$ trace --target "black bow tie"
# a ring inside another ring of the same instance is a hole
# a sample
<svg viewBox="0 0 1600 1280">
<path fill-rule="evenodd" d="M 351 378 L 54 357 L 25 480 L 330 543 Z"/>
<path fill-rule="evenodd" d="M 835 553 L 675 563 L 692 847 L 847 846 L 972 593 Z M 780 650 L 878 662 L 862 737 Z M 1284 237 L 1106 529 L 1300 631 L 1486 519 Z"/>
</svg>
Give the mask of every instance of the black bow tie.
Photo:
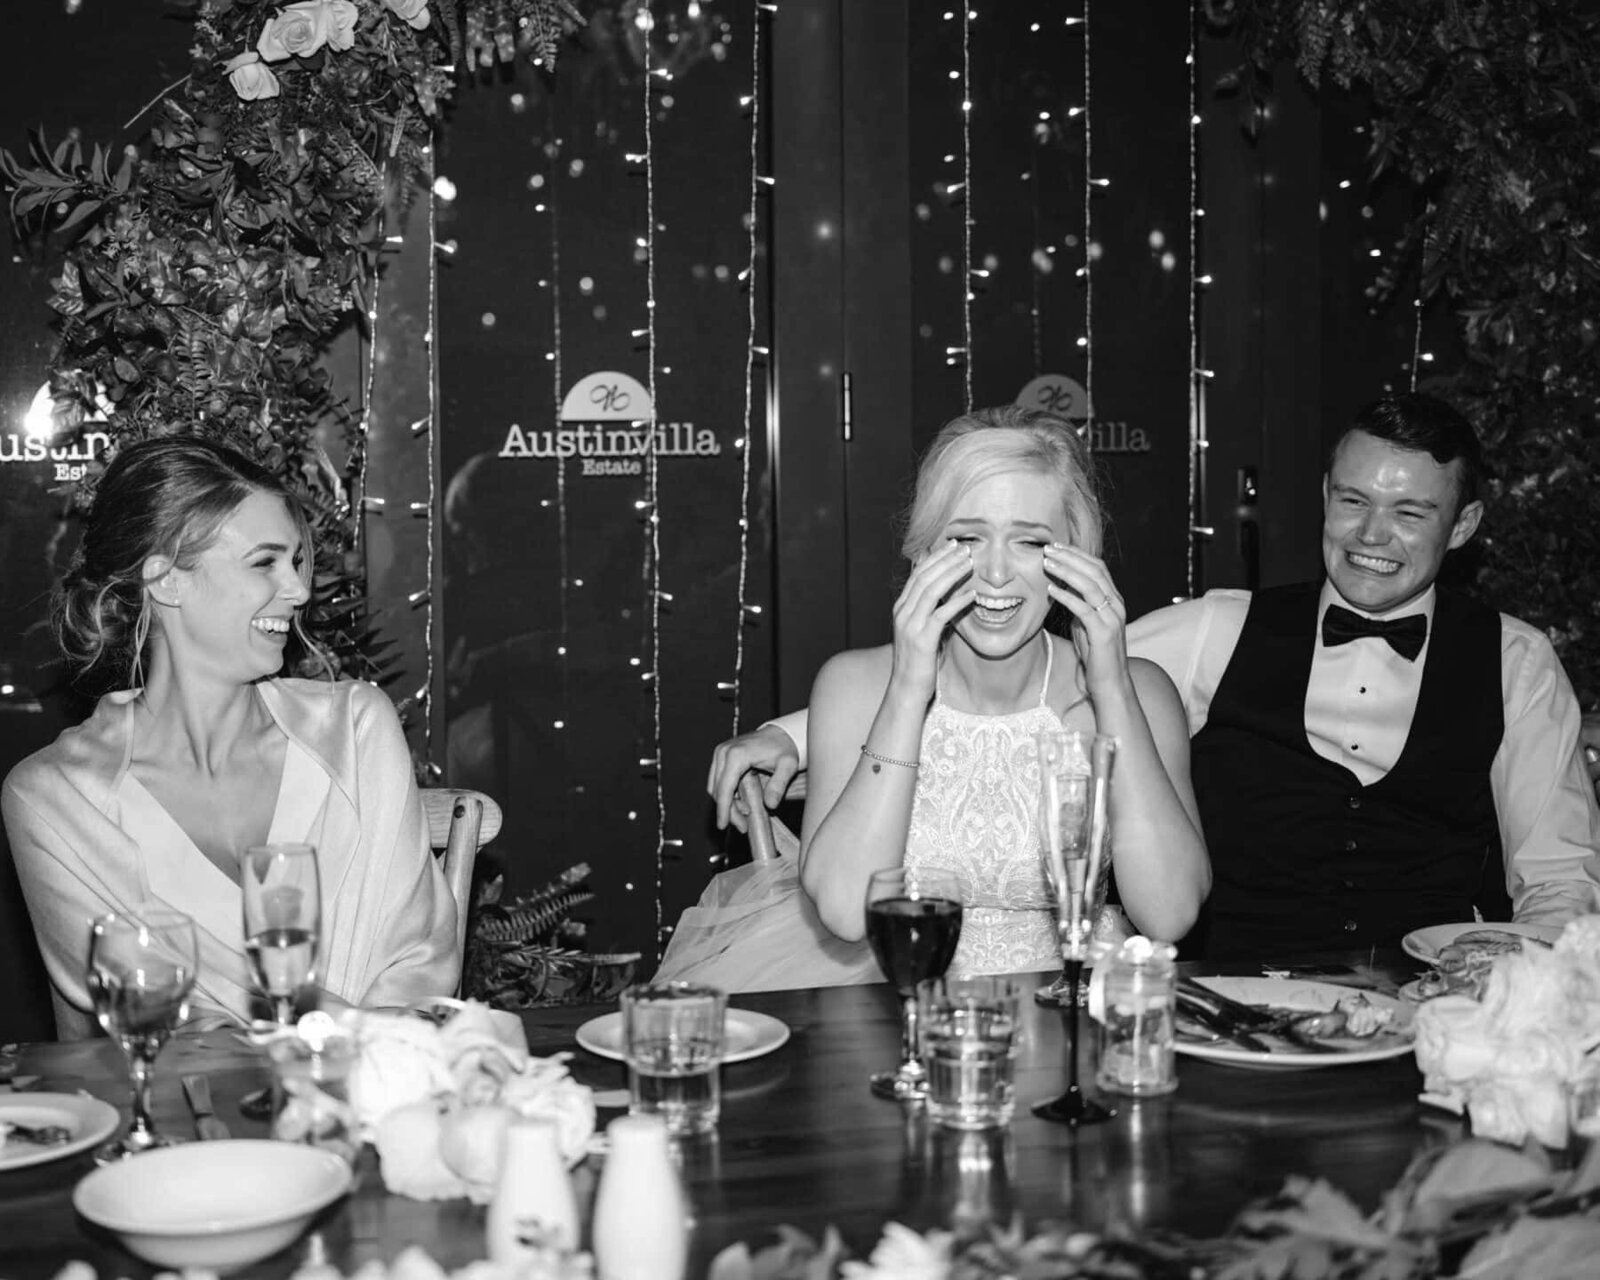
<svg viewBox="0 0 1600 1280">
<path fill-rule="evenodd" d="M 1322 639 L 1326 646 L 1335 646 L 1363 637 L 1378 637 L 1386 640 L 1396 653 L 1409 661 L 1415 661 L 1423 648 L 1427 633 L 1427 618 L 1421 613 L 1386 621 L 1371 619 L 1333 603 L 1326 611 L 1322 625 Z"/>
</svg>

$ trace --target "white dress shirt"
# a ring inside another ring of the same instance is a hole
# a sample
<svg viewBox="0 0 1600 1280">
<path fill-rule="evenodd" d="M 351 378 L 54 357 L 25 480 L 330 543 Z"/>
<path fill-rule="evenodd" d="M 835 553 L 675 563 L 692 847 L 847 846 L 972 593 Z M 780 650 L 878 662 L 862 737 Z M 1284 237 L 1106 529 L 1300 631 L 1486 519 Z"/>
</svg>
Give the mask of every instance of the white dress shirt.
<svg viewBox="0 0 1600 1280">
<path fill-rule="evenodd" d="M 1506 867 L 1507 888 L 1518 922 L 1558 925 L 1576 915 L 1600 910 L 1600 811 L 1578 748 L 1581 713 L 1575 693 L 1546 635 L 1522 621 L 1501 613 L 1501 681 L 1505 728 L 1489 773 Z M 1317 637 L 1305 702 L 1305 725 L 1309 745 L 1319 756 L 1347 767 L 1366 786 L 1385 776 L 1401 756 L 1414 715 L 1429 646 L 1409 662 L 1380 637 L 1364 637 L 1329 648 L 1321 641 L 1321 619 L 1330 603 L 1348 604 L 1325 582 L 1319 604 Z M 1128 653 L 1157 662 L 1173 680 L 1184 703 L 1191 737 L 1206 725 L 1211 702 L 1240 637 L 1251 597 L 1246 590 L 1223 589 L 1143 615 L 1127 625 Z M 806 761 L 806 713 L 802 710 L 771 721 L 796 741 L 802 768 Z M 1421 600 L 1384 615 L 1362 614 L 1382 620 L 1423 612 L 1431 625 L 1436 593 L 1431 587 Z"/>
<path fill-rule="evenodd" d="M 1600 909 L 1600 817 L 1577 747 L 1581 714 L 1574 691 L 1546 636 L 1520 620 L 1501 613 L 1501 680 L 1505 729 L 1489 773 L 1516 920 L 1557 925 L 1575 915 Z M 1321 619 L 1330 603 L 1348 604 L 1325 582 L 1319 603 L 1318 627 L 1304 710 L 1308 743 L 1319 756 L 1346 767 L 1366 786 L 1385 776 L 1399 758 L 1409 734 L 1429 650 L 1427 643 L 1414 662 L 1405 660 L 1381 637 L 1364 637 L 1329 648 L 1321 640 Z M 1205 725 L 1212 699 L 1233 654 L 1248 611 L 1250 592 L 1231 588 L 1154 611 L 1128 624 L 1128 652 L 1155 661 L 1170 674 L 1185 704 L 1191 737 Z M 1431 588 L 1421 600 L 1385 615 L 1361 614 L 1383 620 L 1420 612 L 1432 622 L 1435 594 Z"/>
</svg>

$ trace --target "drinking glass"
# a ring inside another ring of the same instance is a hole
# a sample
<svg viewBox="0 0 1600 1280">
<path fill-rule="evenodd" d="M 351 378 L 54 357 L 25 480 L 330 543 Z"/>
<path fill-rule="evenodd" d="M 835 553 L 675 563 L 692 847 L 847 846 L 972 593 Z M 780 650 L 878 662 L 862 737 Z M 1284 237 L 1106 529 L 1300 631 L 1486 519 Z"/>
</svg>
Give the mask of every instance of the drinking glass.
<svg viewBox="0 0 1600 1280">
<path fill-rule="evenodd" d="M 720 1116 L 720 1068 L 726 1046 L 726 994 L 718 988 L 683 982 L 631 985 L 620 994 L 624 1053 L 628 1070 L 630 1114 L 660 1115 L 673 1136 L 712 1132 Z"/>
<path fill-rule="evenodd" d="M 198 942 L 194 921 L 182 913 L 154 906 L 131 913 L 109 913 L 91 924 L 85 983 L 101 1027 L 121 1048 L 128 1061 L 132 1091 L 132 1122 L 126 1135 L 95 1153 L 101 1164 L 174 1141 L 155 1132 L 150 1122 L 150 1098 L 153 1063 L 174 1028 L 187 1016 L 189 999 L 198 971 Z"/>
<path fill-rule="evenodd" d="M 1097 948 L 1093 931 L 1105 905 L 1109 879 L 1109 857 L 1103 856 L 1091 877 L 1088 853 L 1098 804 L 1103 806 L 1115 739 L 1078 730 L 1047 730 L 1038 735 L 1037 746 L 1041 770 L 1041 818 L 1045 871 L 1058 905 L 1058 934 L 1063 941 L 1060 904 L 1063 891 L 1071 895 L 1072 919 L 1083 922 L 1085 958 Z M 1066 965 L 1052 982 L 1034 990 L 1034 1000 L 1043 1006 L 1060 1008 L 1072 994 Z M 1103 779 L 1096 776 L 1097 760 L 1103 760 Z"/>
<path fill-rule="evenodd" d="M 920 1060 L 916 990 L 919 982 L 945 974 L 959 941 L 963 910 L 959 877 L 945 869 L 896 867 L 871 874 L 866 895 L 866 931 L 873 953 L 886 977 L 895 986 L 901 1001 L 901 1062 L 896 1070 L 876 1073 L 870 1078 L 874 1094 L 891 1099 L 921 1101 L 927 1093 L 926 1072 Z"/>
<path fill-rule="evenodd" d="M 284 1026 L 292 1025 L 299 997 L 316 982 L 321 906 L 320 881 L 314 845 L 285 843 L 254 846 L 247 851 L 241 867 L 245 947 L 259 987 L 273 1007 L 274 1020 Z"/>
<path fill-rule="evenodd" d="M 1083 1097 L 1079 1082 L 1078 1046 L 1080 1017 L 1079 994 L 1094 921 L 1091 897 L 1105 873 L 1110 819 L 1108 793 L 1116 742 L 1109 736 L 1072 731 L 1047 731 L 1038 737 L 1045 863 L 1056 897 L 1058 935 L 1063 957 L 1066 997 L 1060 1008 L 1067 1027 L 1068 1088 L 1060 1097 L 1034 1105 L 1033 1112 L 1042 1118 L 1073 1125 L 1102 1122 L 1116 1113 Z"/>
</svg>

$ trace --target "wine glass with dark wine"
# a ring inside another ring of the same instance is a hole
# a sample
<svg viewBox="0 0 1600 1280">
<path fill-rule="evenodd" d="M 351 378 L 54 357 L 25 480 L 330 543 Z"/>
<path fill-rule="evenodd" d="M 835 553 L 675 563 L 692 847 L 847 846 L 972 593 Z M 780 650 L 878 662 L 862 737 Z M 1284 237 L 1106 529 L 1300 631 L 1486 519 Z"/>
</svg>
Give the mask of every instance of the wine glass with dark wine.
<svg viewBox="0 0 1600 1280">
<path fill-rule="evenodd" d="M 1078 1044 L 1080 1019 L 1079 996 L 1102 886 L 1106 878 L 1109 846 L 1109 786 L 1116 745 L 1114 737 L 1071 730 L 1041 732 L 1038 739 L 1044 856 L 1047 874 L 1056 895 L 1058 936 L 1063 958 L 1063 975 L 1054 985 L 1064 985 L 1064 993 L 1050 1001 L 1057 1004 L 1067 1025 L 1068 1087 L 1060 1097 L 1034 1105 L 1034 1113 L 1049 1120 L 1075 1125 L 1106 1120 L 1116 1113 L 1084 1097 L 1079 1082 Z"/>
<path fill-rule="evenodd" d="M 132 1120 L 127 1134 L 97 1151 L 96 1160 L 103 1163 L 174 1142 L 155 1132 L 149 1118 L 153 1063 L 175 1027 L 187 1017 L 189 1000 L 198 972 L 198 939 L 193 919 L 182 913 L 152 905 L 135 913 L 112 913 L 96 919 L 91 926 L 85 983 L 101 1028 L 120 1046 L 128 1062 L 132 1088 Z"/>
<path fill-rule="evenodd" d="M 866 934 L 874 954 L 887 979 L 895 986 L 901 1000 L 901 1062 L 896 1070 L 875 1073 L 870 1080 L 874 1093 L 895 1100 L 922 1100 L 926 1095 L 926 1072 L 920 1060 L 916 994 L 918 982 L 943 975 L 954 957 L 960 934 L 963 912 L 960 877 L 947 869 L 894 867 L 871 874 L 866 895 Z"/>
<path fill-rule="evenodd" d="M 320 880 L 315 847 L 309 844 L 281 843 L 250 847 L 241 865 L 245 947 L 259 987 L 272 1005 L 274 1020 L 283 1026 L 293 1025 L 298 1000 L 317 982 L 321 911 Z"/>
</svg>

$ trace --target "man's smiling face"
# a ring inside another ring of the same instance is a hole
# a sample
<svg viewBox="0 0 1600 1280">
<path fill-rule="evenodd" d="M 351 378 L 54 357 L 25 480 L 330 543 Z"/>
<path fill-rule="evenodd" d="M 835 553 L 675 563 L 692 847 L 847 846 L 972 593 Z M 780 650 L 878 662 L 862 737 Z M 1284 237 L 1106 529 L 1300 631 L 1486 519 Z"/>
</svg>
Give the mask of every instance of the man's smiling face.
<svg viewBox="0 0 1600 1280">
<path fill-rule="evenodd" d="M 1403 449 L 1361 430 L 1351 432 L 1340 444 L 1324 480 L 1323 554 L 1327 575 L 1340 596 L 1353 607 L 1372 614 L 1386 614 L 1422 596 L 1437 577 L 1447 552 L 1466 543 L 1475 531 L 1483 511 L 1476 500 L 1457 512 L 1460 462 L 1440 464 L 1427 452 Z"/>
</svg>

